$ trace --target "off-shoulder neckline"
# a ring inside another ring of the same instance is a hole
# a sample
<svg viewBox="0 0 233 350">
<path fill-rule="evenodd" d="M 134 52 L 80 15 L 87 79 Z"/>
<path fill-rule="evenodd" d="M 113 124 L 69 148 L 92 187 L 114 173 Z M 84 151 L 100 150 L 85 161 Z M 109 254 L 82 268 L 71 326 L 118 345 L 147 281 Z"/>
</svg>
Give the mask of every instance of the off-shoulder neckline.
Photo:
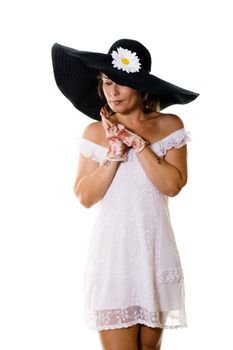
<svg viewBox="0 0 233 350">
<path fill-rule="evenodd" d="M 180 133 L 181 131 L 185 131 L 185 128 L 182 128 L 178 129 L 166 136 L 159 140 L 153 142 L 149 144 L 152 145 L 152 146 L 160 143 L 171 137 L 173 135 L 177 133 Z M 89 140 L 83 137 L 80 138 L 82 139 L 89 142 L 94 144 L 102 148 L 106 149 L 108 148 L 104 146 Z"/>
</svg>

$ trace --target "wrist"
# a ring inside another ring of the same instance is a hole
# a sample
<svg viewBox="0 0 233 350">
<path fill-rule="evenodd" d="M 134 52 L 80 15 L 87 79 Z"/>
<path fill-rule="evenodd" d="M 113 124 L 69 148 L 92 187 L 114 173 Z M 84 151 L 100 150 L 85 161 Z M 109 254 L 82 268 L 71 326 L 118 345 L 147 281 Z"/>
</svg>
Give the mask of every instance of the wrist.
<svg viewBox="0 0 233 350">
<path fill-rule="evenodd" d="M 118 166 L 120 163 L 120 161 L 112 160 L 113 159 L 108 159 L 106 155 L 104 158 L 104 159 L 101 160 L 99 164 L 99 166 L 107 167 L 111 168 L 114 167 L 112 168 L 118 167 Z"/>
<path fill-rule="evenodd" d="M 140 139 L 135 140 L 135 142 L 133 142 L 132 147 L 136 153 L 140 153 L 143 149 L 149 145 L 150 144 L 146 141 L 140 138 Z"/>
</svg>

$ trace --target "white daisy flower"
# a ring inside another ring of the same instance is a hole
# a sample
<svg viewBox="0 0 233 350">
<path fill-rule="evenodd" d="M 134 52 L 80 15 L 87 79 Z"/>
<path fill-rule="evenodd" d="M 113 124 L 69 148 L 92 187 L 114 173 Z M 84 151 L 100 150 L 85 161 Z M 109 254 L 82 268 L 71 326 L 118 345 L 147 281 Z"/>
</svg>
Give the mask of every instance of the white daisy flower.
<svg viewBox="0 0 233 350">
<path fill-rule="evenodd" d="M 117 47 L 117 51 L 113 51 L 111 54 L 114 60 L 112 61 L 113 67 L 119 69 L 117 70 L 122 70 L 128 72 L 126 73 L 130 73 L 139 72 L 141 64 L 138 57 L 135 52 L 131 52 L 130 50 L 119 47 L 118 49 Z"/>
</svg>

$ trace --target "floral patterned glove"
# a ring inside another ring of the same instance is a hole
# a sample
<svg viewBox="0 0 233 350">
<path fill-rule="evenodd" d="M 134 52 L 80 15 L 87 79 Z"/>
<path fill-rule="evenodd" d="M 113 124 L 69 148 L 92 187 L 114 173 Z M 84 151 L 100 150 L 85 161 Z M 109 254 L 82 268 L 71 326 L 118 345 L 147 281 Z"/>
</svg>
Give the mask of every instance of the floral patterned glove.
<svg viewBox="0 0 233 350">
<path fill-rule="evenodd" d="M 116 161 L 125 161 L 127 157 L 127 148 L 126 143 L 125 145 L 121 139 L 120 141 L 116 135 L 117 133 L 117 127 L 115 126 L 111 127 L 109 127 L 106 132 L 106 138 L 109 142 L 109 146 L 106 159 Z"/>
<path fill-rule="evenodd" d="M 129 147 L 132 147 L 135 151 L 136 153 L 140 153 L 149 143 L 143 139 L 138 135 L 130 131 L 124 127 L 125 126 L 117 122 L 118 134 L 118 139 L 123 140 L 121 141 Z"/>
<path fill-rule="evenodd" d="M 125 161 L 127 158 L 127 149 L 128 147 L 124 144 L 122 140 L 118 139 L 118 132 L 119 132 L 116 124 L 109 118 L 107 116 L 106 112 L 104 108 L 101 108 L 100 114 L 102 118 L 103 127 L 104 127 L 106 134 L 106 138 L 109 142 L 109 146 L 108 151 L 106 157 L 106 159 L 114 161 Z"/>
</svg>

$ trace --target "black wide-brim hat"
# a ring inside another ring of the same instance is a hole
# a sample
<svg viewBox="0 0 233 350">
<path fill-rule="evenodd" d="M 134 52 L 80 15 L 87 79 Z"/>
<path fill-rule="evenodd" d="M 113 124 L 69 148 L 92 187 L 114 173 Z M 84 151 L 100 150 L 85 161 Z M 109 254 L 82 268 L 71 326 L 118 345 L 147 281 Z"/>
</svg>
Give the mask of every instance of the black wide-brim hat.
<svg viewBox="0 0 233 350">
<path fill-rule="evenodd" d="M 99 83 L 98 76 L 101 72 L 117 84 L 130 87 L 141 92 L 147 92 L 159 99 L 161 110 L 173 104 L 185 104 L 190 102 L 197 98 L 199 94 L 182 88 L 150 74 L 151 66 L 151 56 L 149 51 L 142 44 L 135 40 L 127 39 L 122 39 L 117 41 L 112 45 L 107 54 L 85 51 L 81 51 L 55 43 L 52 47 L 52 58 L 54 74 L 57 85 L 61 91 L 72 103 L 77 109 L 91 118 L 97 120 L 101 120 L 100 113 L 101 107 L 105 105 L 106 101 L 102 100 L 98 93 L 98 85 Z"/>
</svg>

